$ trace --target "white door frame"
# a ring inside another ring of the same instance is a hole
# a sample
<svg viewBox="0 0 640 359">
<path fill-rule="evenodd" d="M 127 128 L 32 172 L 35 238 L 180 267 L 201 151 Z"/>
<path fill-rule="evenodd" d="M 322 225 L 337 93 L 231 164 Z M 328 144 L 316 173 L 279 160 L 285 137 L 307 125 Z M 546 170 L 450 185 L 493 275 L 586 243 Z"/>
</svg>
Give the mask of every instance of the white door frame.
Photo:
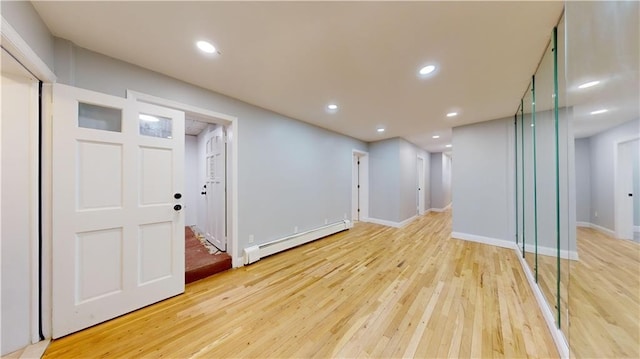
<svg viewBox="0 0 640 359">
<path fill-rule="evenodd" d="M 368 152 L 352 149 L 352 168 L 353 166 L 352 175 L 352 215 L 357 212 L 357 208 L 358 204 L 356 199 L 358 195 L 357 183 L 359 178 L 360 185 L 359 194 L 359 203 L 360 211 L 358 217 L 360 221 L 367 222 L 369 217 L 369 156 Z M 355 162 L 356 159 L 360 161 L 359 167 Z M 356 169 L 359 169 L 359 173 L 356 173 Z"/>
<path fill-rule="evenodd" d="M 194 115 L 200 121 L 219 124 L 225 126 L 228 140 L 231 144 L 230 149 L 227 147 L 227 155 L 231 160 L 227 168 L 227 214 L 228 212 L 227 221 L 228 235 L 227 242 L 227 252 L 232 256 L 232 267 L 239 267 L 244 265 L 238 242 L 238 126 L 238 117 L 216 112 L 187 104 L 130 90 L 127 90 L 126 94 L 127 98 L 132 98 L 137 101 L 149 103 L 184 111 L 186 115 Z"/>
<path fill-rule="evenodd" d="M 613 191 L 614 199 L 614 230 L 616 238 L 622 238 L 624 231 L 620 222 L 620 213 L 625 210 L 623 208 L 624 202 L 619 195 L 622 190 L 621 185 L 619 159 L 619 146 L 632 141 L 640 139 L 640 135 L 636 134 L 630 134 L 615 142 L 613 150 L 614 158 L 614 193 Z M 632 228 L 632 239 L 633 237 L 633 220 L 631 224 Z"/>
<path fill-rule="evenodd" d="M 14 226 L 5 224 L 5 229 L 19 231 L 10 235 L 16 238 L 26 237 L 23 245 L 27 246 L 29 272 L 27 274 L 29 290 L 27 294 L 29 309 L 29 343 L 35 343 L 39 341 L 39 326 L 38 289 L 39 275 L 38 271 L 39 255 L 38 251 L 39 219 L 38 178 L 41 172 L 38 165 L 39 155 L 39 112 L 37 101 L 39 95 L 38 80 L 7 51 L 2 49 L 3 65 L 3 77 L 8 76 L 4 79 L 9 82 L 18 82 L 25 87 L 29 101 L 27 118 L 13 121 L 27 127 L 27 132 L 24 137 L 6 138 L 5 146 L 10 148 L 19 145 L 21 150 L 26 149 L 25 154 L 26 160 L 22 169 L 29 173 L 24 178 L 17 173 L 22 171 L 18 170 L 15 175 L 9 174 L 5 166 L 5 175 L 12 180 L 16 180 L 26 186 L 25 193 L 14 193 L 12 200 L 22 203 L 27 207 L 28 212 L 26 220 L 28 228 L 24 228 L 20 225 Z M 15 66 L 17 71 L 9 71 L 5 66 L 9 60 Z M 2 193 L 3 201 L 8 198 Z M 18 140 L 19 144 L 10 142 Z M 8 326 L 4 330 L 11 330 Z M 10 201 L 4 204 L 11 205 Z M 10 126 L 12 122 L 7 122 Z M 26 198 L 21 196 L 26 194 Z"/>
<path fill-rule="evenodd" d="M 35 322 L 41 316 L 42 324 L 42 333 L 45 338 L 51 338 L 51 237 L 51 163 L 51 121 L 46 119 L 51 119 L 51 88 L 46 85 L 57 82 L 57 77 L 49 67 L 9 23 L 0 15 L 0 28 L 2 47 L 39 80 L 44 82 L 42 104 L 42 121 L 39 125 L 42 131 L 42 142 L 40 146 L 40 152 L 33 156 L 30 167 L 38 168 L 40 159 L 41 193 L 34 189 L 33 197 L 36 201 L 40 201 L 40 206 L 43 210 L 39 220 L 42 225 L 40 230 L 34 227 L 34 235 L 42 238 L 41 249 L 36 244 L 32 250 L 32 258 L 37 258 L 40 250 L 42 254 L 41 264 L 36 259 L 31 269 L 33 274 L 31 286 L 32 290 L 31 303 L 32 315 L 34 319 L 31 336 L 34 343 L 38 341 L 40 336 L 39 327 Z M 35 274 L 42 272 L 41 280 Z"/>
</svg>

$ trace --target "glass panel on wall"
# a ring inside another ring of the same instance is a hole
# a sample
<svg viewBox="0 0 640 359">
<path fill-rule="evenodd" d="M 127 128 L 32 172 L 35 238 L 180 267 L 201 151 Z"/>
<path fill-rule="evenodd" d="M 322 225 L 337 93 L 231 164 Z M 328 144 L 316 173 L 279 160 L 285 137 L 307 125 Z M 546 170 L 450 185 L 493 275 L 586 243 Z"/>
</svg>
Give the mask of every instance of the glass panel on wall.
<svg viewBox="0 0 640 359">
<path fill-rule="evenodd" d="M 567 216 L 574 215 L 578 226 L 576 244 L 571 246 L 570 234 L 576 227 L 567 229 L 569 251 L 576 254 L 570 262 L 568 295 L 569 325 L 562 325 L 562 331 L 569 339 L 571 354 L 576 357 L 589 358 L 640 357 L 640 235 L 635 231 L 640 225 L 640 177 L 640 113 L 638 100 L 640 96 L 640 3 L 636 1 L 565 2 L 566 43 L 566 114 L 570 121 L 568 138 L 573 138 L 573 146 L 567 145 L 566 161 L 569 165 L 562 170 L 570 177 L 575 166 L 574 185 L 565 197 L 570 206 Z"/>
<path fill-rule="evenodd" d="M 122 113 L 121 109 L 107 107 L 84 103 L 78 103 L 78 127 L 116 132 L 121 132 Z"/>
<path fill-rule="evenodd" d="M 558 299 L 557 293 L 558 267 L 558 227 L 557 217 L 558 213 L 557 198 L 557 141 L 558 137 L 556 132 L 554 47 L 553 34 L 550 34 L 550 40 L 535 75 L 535 80 L 533 128 L 534 150 L 533 154 L 534 160 L 534 221 L 536 225 L 535 231 L 537 240 L 534 259 L 537 270 L 537 282 L 543 294 L 557 321 Z"/>
<path fill-rule="evenodd" d="M 515 201 L 516 225 L 516 243 L 522 252 L 523 232 L 523 215 L 522 211 L 523 199 L 523 163 L 522 140 L 523 112 L 522 104 L 522 100 L 514 117 L 515 159 L 515 186 L 516 190 Z"/>
<path fill-rule="evenodd" d="M 165 138 L 171 138 L 172 134 L 172 120 L 169 118 L 154 115 L 144 114 L 139 114 L 139 124 L 140 134 L 145 136 Z"/>
<path fill-rule="evenodd" d="M 569 311 L 568 307 L 570 266 L 571 262 L 577 260 L 576 243 L 576 219 L 575 210 L 576 194 L 574 189 L 575 183 L 575 170 L 574 161 L 570 160 L 574 155 L 574 139 L 570 121 L 571 115 L 571 109 L 567 104 L 567 97 L 565 81 L 565 21 L 563 15 L 557 27 L 557 33 L 555 37 L 556 45 L 556 86 L 557 90 L 556 103 L 559 132 L 558 136 L 559 142 L 558 165 L 559 201 L 560 207 L 559 250 L 560 256 L 558 265 L 558 284 L 560 309 L 558 314 L 560 327 L 564 334 L 565 338 L 568 338 L 569 319 L 568 315 Z"/>
<path fill-rule="evenodd" d="M 535 212 L 535 203 L 534 154 L 534 141 L 533 137 L 534 131 L 534 92 L 535 90 L 533 78 L 529 85 L 522 100 L 522 108 L 523 106 L 521 131 L 522 143 L 522 187 L 523 197 L 521 209 L 523 218 L 522 235 L 523 240 L 521 245 L 523 255 L 537 282 L 536 249 L 536 224 L 534 216 Z"/>
</svg>

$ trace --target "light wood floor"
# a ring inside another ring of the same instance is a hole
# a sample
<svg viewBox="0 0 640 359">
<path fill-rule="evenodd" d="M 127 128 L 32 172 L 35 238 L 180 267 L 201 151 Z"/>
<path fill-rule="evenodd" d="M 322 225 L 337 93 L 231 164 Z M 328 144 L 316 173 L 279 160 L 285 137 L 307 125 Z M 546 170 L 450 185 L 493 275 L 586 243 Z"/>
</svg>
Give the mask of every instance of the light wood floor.
<svg viewBox="0 0 640 359">
<path fill-rule="evenodd" d="M 54 341 L 45 353 L 45 358 L 64 357 L 203 357 L 207 358 L 308 357 L 422 357 L 554 357 L 558 355 L 514 251 L 450 238 L 450 213 L 432 213 L 421 217 L 402 230 L 360 222 L 353 229 L 265 259 L 246 267 L 228 271 L 188 285 L 186 293 L 83 331 Z"/>
<path fill-rule="evenodd" d="M 570 315 L 569 338 L 571 350 L 579 358 L 640 358 L 640 245 L 632 241 L 615 239 L 589 228 L 579 228 L 577 233 L 579 261 L 570 261 L 569 302 Z"/>
<path fill-rule="evenodd" d="M 580 358 L 640 358 L 640 245 L 636 242 L 616 239 L 589 228 L 578 228 L 577 233 L 578 261 L 561 260 L 561 310 L 563 315 L 561 329 L 568 340 L 572 356 Z M 556 308 L 556 293 L 557 263 L 555 257 L 538 255 L 538 283 L 551 308 Z M 527 253 L 526 262 L 533 268 L 533 253 Z"/>
</svg>

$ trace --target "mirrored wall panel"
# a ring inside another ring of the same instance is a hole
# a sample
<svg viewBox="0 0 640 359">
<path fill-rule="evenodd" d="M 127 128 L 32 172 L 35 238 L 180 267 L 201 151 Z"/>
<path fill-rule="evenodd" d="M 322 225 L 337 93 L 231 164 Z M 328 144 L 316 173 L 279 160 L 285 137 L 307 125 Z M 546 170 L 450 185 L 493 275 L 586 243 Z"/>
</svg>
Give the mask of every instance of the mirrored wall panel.
<svg viewBox="0 0 640 359">
<path fill-rule="evenodd" d="M 566 341 L 571 357 L 588 358 L 640 357 L 640 38 L 640 2 L 566 2 L 564 14 L 550 34 L 549 41 L 514 117 L 516 204 L 516 222 L 518 247 L 549 309 L 554 315 L 554 323 Z"/>
<path fill-rule="evenodd" d="M 640 3 L 636 1 L 566 2 L 564 23 L 566 47 L 565 77 L 566 107 L 571 119 L 570 124 L 574 153 L 567 153 L 567 176 L 573 175 L 574 214 L 577 225 L 576 243 L 569 248 L 578 258 L 569 262 L 568 295 L 568 326 L 562 326 L 563 333 L 568 337 L 571 355 L 580 358 L 640 358 L 640 192 L 640 144 L 640 76 Z M 567 229 L 575 234 L 576 227 Z"/>
</svg>

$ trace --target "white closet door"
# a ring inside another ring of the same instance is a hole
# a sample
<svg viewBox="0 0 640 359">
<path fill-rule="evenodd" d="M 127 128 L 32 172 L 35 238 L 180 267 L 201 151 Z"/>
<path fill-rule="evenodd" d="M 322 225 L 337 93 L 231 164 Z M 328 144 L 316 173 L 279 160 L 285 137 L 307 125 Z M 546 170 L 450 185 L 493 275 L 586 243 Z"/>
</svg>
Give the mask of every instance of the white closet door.
<svg viewBox="0 0 640 359">
<path fill-rule="evenodd" d="M 184 174 L 184 116 L 182 112 L 62 85 L 54 85 L 53 154 L 53 337 L 57 338 L 184 292 L 184 215 L 181 209 Z"/>
</svg>

